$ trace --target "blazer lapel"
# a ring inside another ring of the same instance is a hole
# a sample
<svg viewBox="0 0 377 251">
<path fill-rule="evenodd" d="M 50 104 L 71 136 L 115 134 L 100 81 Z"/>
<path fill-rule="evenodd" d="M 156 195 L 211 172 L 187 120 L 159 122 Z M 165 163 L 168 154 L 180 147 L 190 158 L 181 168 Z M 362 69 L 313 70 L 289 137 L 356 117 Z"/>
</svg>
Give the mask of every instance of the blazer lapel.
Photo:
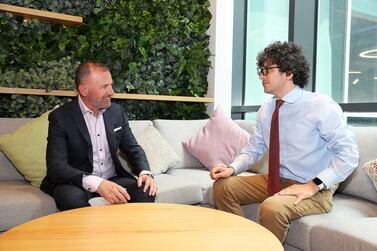
<svg viewBox="0 0 377 251">
<path fill-rule="evenodd" d="M 115 145 L 114 132 L 113 130 L 114 126 L 112 122 L 111 118 L 110 114 L 109 116 L 110 111 L 108 108 L 103 114 L 104 121 L 106 133 L 107 138 L 109 147 L 111 154 L 114 152 L 115 152 Z"/>
<path fill-rule="evenodd" d="M 92 145 L 90 137 L 87 126 L 86 125 L 85 120 L 81 111 L 77 99 L 73 106 L 72 113 L 73 119 L 78 129 L 90 147 L 91 152 L 92 150 Z"/>
</svg>

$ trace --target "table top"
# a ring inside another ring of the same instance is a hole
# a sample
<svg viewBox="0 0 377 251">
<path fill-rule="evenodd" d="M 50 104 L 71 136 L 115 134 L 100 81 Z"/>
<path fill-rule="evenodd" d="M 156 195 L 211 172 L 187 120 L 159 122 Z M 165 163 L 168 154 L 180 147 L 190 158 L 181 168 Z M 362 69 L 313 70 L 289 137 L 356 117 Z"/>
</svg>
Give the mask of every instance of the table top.
<svg viewBox="0 0 377 251">
<path fill-rule="evenodd" d="M 200 250 L 214 250 L 218 251 L 225 250 L 283 250 L 282 246 L 276 237 L 270 232 L 259 224 L 245 218 L 221 211 L 204 207 L 175 204 L 157 203 L 130 203 L 121 205 L 100 206 L 88 207 L 61 212 L 36 219 L 15 227 L 0 235 L 0 250 L 107 250 L 189 250 L 193 251 Z"/>
</svg>

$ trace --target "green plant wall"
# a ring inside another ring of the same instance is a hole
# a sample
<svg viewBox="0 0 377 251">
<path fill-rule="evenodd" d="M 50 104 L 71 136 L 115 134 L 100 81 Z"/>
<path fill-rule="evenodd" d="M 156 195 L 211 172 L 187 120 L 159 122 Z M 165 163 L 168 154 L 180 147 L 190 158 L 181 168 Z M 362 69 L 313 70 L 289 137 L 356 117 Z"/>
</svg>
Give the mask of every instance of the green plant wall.
<svg viewBox="0 0 377 251">
<path fill-rule="evenodd" d="M 47 89 L 74 90 L 73 72 L 76 66 L 81 62 L 88 59 L 98 60 L 108 65 L 112 73 L 116 92 L 129 93 L 170 95 L 203 97 L 207 92 L 207 76 L 210 65 L 208 60 L 209 56 L 207 31 L 211 16 L 208 10 L 209 0 L 85 0 L 81 1 L 51 0 L 34 1 L 30 0 L 9 0 L 4 2 L 20 6 L 82 16 L 85 20 L 82 25 L 68 28 L 47 21 L 33 20 L 24 23 L 22 17 L 15 17 L 7 13 L 0 13 L 0 86 Z M 158 118 L 181 119 L 192 119 L 205 118 L 205 104 L 199 103 L 167 102 L 127 100 L 112 100 L 123 105 L 130 119 L 151 119 Z M 69 98 L 46 96 L 20 95 L 9 95 L 1 94 L 0 99 L 0 117 L 35 117 L 57 105 L 67 102 Z"/>
</svg>

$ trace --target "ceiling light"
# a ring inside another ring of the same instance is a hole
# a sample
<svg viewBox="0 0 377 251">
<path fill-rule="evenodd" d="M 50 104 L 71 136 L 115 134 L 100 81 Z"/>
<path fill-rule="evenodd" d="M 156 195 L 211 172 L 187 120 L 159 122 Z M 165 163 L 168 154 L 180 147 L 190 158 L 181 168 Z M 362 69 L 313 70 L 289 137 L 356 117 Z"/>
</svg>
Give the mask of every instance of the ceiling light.
<svg viewBox="0 0 377 251">
<path fill-rule="evenodd" d="M 377 58 L 377 49 L 375 49 L 366 51 L 360 53 L 359 56 L 363 58 Z M 374 52 L 375 54 L 374 56 L 373 54 Z M 368 55 L 370 54 L 373 53 L 371 54 L 373 55 Z"/>
<path fill-rule="evenodd" d="M 357 80 L 354 80 L 352 84 L 355 85 L 359 82 L 359 79 L 355 79 Z"/>
<path fill-rule="evenodd" d="M 360 74 L 363 72 L 359 71 L 349 71 L 349 74 Z"/>
</svg>

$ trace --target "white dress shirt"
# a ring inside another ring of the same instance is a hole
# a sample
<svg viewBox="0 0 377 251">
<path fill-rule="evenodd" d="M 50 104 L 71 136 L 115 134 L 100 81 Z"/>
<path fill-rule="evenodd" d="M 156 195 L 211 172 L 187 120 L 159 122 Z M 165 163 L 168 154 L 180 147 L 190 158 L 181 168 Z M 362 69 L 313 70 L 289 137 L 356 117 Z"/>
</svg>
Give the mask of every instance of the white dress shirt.
<svg viewBox="0 0 377 251">
<path fill-rule="evenodd" d="M 80 108 L 85 120 L 89 133 L 92 145 L 93 153 L 93 171 L 91 175 L 84 175 L 82 181 L 83 186 L 87 191 L 92 192 L 96 192 L 98 187 L 104 179 L 108 179 L 112 177 L 117 175 L 114 164 L 109 149 L 103 117 L 103 113 L 104 113 L 106 109 L 100 110 L 97 116 L 85 105 L 80 96 L 79 95 L 78 101 Z M 139 177 L 143 175 L 152 175 L 151 171 L 144 170 L 140 172 Z"/>
<path fill-rule="evenodd" d="M 106 179 L 110 178 L 116 175 L 115 167 L 110 153 L 107 139 L 106 135 L 105 126 L 103 118 L 103 113 L 105 109 L 100 110 L 97 116 L 85 105 L 80 96 L 78 98 L 80 108 L 84 117 L 88 130 L 92 145 L 93 153 L 93 170 L 92 175 L 84 175 L 82 182 L 85 189 L 91 192 L 95 192 L 102 181 Z"/>
</svg>

